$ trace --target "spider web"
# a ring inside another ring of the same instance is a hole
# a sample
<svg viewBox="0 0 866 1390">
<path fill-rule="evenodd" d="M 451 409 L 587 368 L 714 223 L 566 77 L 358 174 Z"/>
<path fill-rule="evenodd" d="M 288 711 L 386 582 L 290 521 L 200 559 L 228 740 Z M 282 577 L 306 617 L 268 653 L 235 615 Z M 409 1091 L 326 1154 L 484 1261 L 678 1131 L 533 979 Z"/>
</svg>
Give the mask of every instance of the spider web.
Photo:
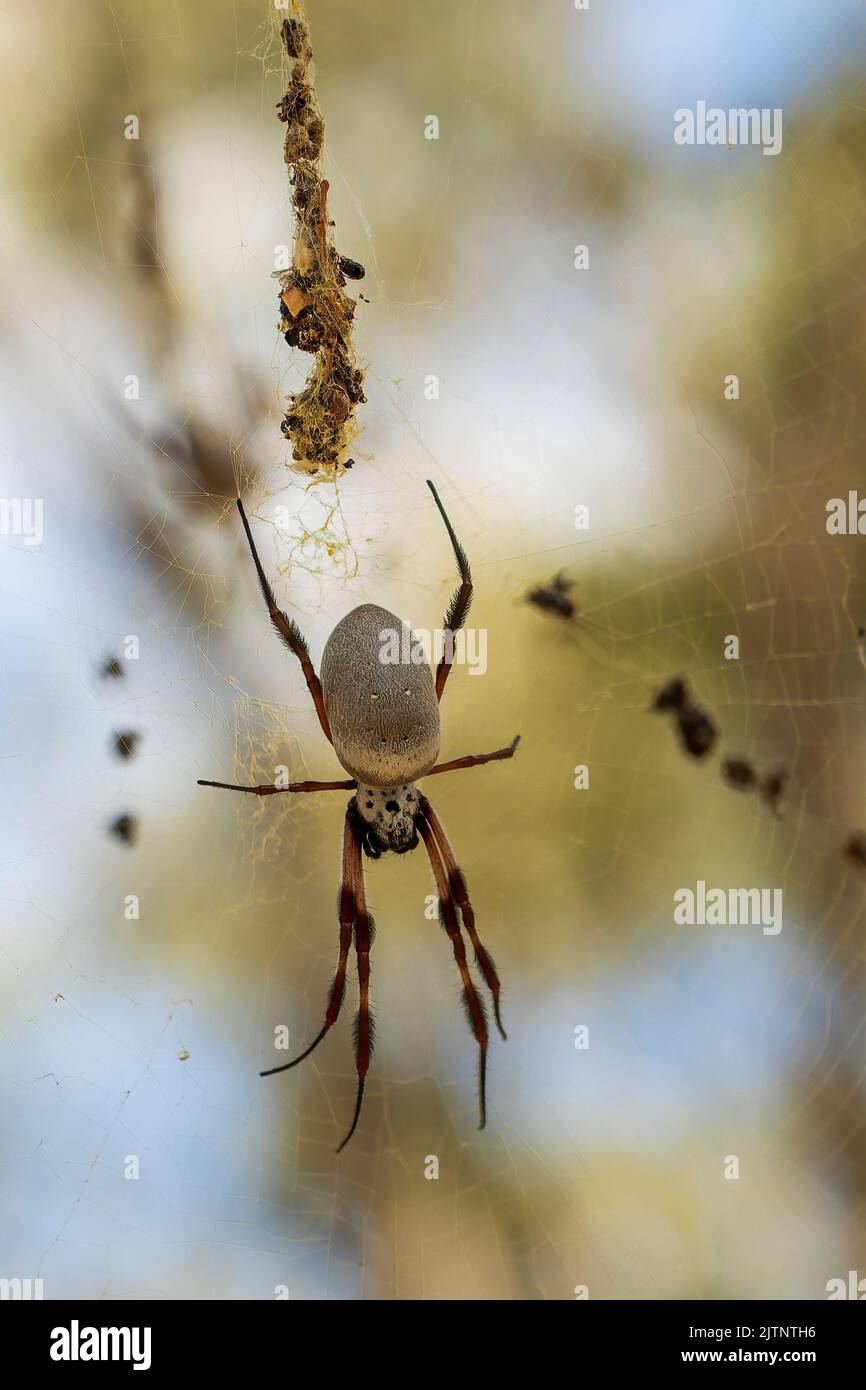
<svg viewBox="0 0 866 1390">
<path fill-rule="evenodd" d="M 860 484 L 863 431 L 864 138 L 861 7 L 734 3 L 698 22 L 687 6 L 519 5 L 310 4 L 338 246 L 368 267 L 356 326 L 368 382 L 354 469 L 339 485 L 311 486 L 288 471 L 278 419 L 307 368 L 275 335 L 274 248 L 290 239 L 271 17 L 261 4 L 170 4 L 92 3 L 71 21 L 46 3 L 3 14 L 11 117 L 4 134 L 3 496 L 44 498 L 44 543 L 3 535 L 2 1091 L 0 1278 L 43 1278 L 46 1298 L 574 1298 L 825 1297 L 826 1280 L 866 1269 L 864 882 L 842 848 L 866 817 L 862 796 L 866 571 L 859 537 L 826 534 L 825 504 Z M 433 476 L 471 560 L 477 591 L 470 622 L 488 634 L 487 672 L 454 671 L 443 704 L 443 758 L 524 739 L 516 761 L 441 778 L 427 788 L 466 872 L 481 932 L 502 973 L 508 1044 L 491 1043 L 487 1130 L 478 1133 L 474 1058 L 447 939 L 425 915 L 433 885 L 422 853 L 369 866 L 366 887 L 379 927 L 372 960 L 377 1047 L 358 1134 L 337 1160 L 354 1101 L 352 972 L 341 1024 L 296 1072 L 262 1081 L 281 1024 L 296 1051 L 318 1031 L 337 953 L 336 893 L 344 794 L 256 800 L 196 788 L 197 777 L 253 782 L 339 775 L 294 663 L 268 628 L 232 501 L 244 489 L 266 569 L 318 658 L 332 625 L 355 604 L 379 601 L 427 630 L 439 626 L 455 581 L 450 547 L 423 481 Z M 784 151 L 676 147 L 671 113 L 700 99 L 711 105 L 784 107 Z M 783 889 L 784 928 L 674 926 L 673 892 L 696 883 Z M 656 688 L 679 672 L 719 728 L 719 750 L 691 761 L 649 704 Z M 778 814 L 719 776 L 726 755 L 790 776 Z M 559 571 L 577 582 L 578 621 L 564 624 L 522 600 Z M 115 682 L 97 673 L 132 633 L 141 650 Z M 138 756 L 114 761 L 110 738 L 121 728 L 141 731 Z M 122 811 L 140 822 L 134 848 L 106 831 Z M 127 114 L 141 118 L 139 140 L 123 139 Z"/>
</svg>

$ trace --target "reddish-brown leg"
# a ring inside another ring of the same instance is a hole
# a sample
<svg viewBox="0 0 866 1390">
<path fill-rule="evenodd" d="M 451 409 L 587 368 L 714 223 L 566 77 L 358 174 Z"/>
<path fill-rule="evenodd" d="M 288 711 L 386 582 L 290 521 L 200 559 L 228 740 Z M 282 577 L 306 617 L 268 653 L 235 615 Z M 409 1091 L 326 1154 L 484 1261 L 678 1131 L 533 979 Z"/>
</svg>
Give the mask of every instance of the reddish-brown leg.
<svg viewBox="0 0 866 1390">
<path fill-rule="evenodd" d="M 426 480 L 449 535 L 462 582 L 453 597 L 444 621 L 444 651 L 437 668 L 435 682 L 437 697 L 440 701 L 453 661 L 453 636 L 463 625 L 472 601 L 473 587 L 468 559 L 447 515 L 432 481 Z"/>
<path fill-rule="evenodd" d="M 299 660 L 325 736 L 332 742 L 330 729 L 320 682 L 312 664 L 306 640 L 295 623 L 277 607 L 272 588 L 263 570 L 242 501 L 239 497 L 237 504 L 249 545 L 261 588 L 273 625 L 288 647 Z"/>
<path fill-rule="evenodd" d="M 298 1056 L 288 1063 L 260 1072 L 261 1076 L 273 1075 L 296 1066 L 312 1053 L 338 1019 L 345 993 L 347 961 L 352 935 L 352 925 L 356 915 L 355 884 L 361 871 L 361 847 L 356 831 L 355 805 L 350 801 L 344 825 L 342 871 L 339 914 L 340 928 L 339 955 L 336 971 L 329 994 L 324 1024 L 312 1043 Z"/>
<path fill-rule="evenodd" d="M 420 807 L 432 831 L 446 871 L 451 895 L 459 906 L 463 922 L 471 941 L 479 968 L 491 993 L 496 1024 L 503 1041 L 507 1038 L 500 1016 L 500 999 L 501 985 L 492 958 L 481 942 L 476 930 L 474 912 L 469 899 L 464 877 L 457 863 L 451 846 L 441 822 L 426 797 L 420 796 Z"/>
<path fill-rule="evenodd" d="M 356 1065 L 358 1080 L 355 1110 L 349 1130 L 338 1147 L 337 1152 L 341 1152 L 352 1137 L 359 1121 L 363 1101 L 366 1078 L 372 1054 L 374 1039 L 373 1021 L 369 1008 L 370 950 L 375 929 L 373 921 L 367 910 L 363 865 L 360 850 L 360 836 L 355 832 L 358 848 L 357 859 L 353 862 L 355 909 L 355 941 L 359 990 L 359 1006 L 355 1022 Z M 350 809 L 357 815 L 351 802 Z"/>
<path fill-rule="evenodd" d="M 456 770 L 484 764 L 492 761 L 509 759 L 514 756 L 521 739 L 518 734 L 509 746 L 481 755 L 468 755 L 433 767 L 424 776 Z"/>
<path fill-rule="evenodd" d="M 344 790 L 355 789 L 357 784 L 354 780 L 332 781 L 328 782 L 308 781 L 283 785 L 270 784 L 255 786 L 239 785 L 199 779 L 197 785 L 237 791 L 263 796 L 287 792 L 292 793 L 310 793 L 328 790 Z"/>
<path fill-rule="evenodd" d="M 433 831 L 422 808 L 417 818 L 417 825 L 426 847 L 438 892 L 443 923 L 450 940 L 461 977 L 468 1020 L 479 1047 L 479 1074 L 480 1130 L 486 1125 L 486 1059 L 488 1043 L 487 1023 L 483 1004 L 477 992 L 470 973 L 453 899 L 450 892 L 447 875 Z"/>
</svg>

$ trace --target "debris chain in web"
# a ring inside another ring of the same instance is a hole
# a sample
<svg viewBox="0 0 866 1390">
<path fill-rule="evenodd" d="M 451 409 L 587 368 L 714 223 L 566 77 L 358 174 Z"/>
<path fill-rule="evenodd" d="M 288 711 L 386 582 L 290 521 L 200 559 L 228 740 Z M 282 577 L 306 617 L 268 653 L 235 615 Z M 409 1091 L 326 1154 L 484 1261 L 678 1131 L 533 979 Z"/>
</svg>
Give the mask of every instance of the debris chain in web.
<svg viewBox="0 0 866 1390">
<path fill-rule="evenodd" d="M 365 273 L 362 265 L 338 252 L 332 241 L 327 213 L 328 181 L 321 176 L 324 124 L 311 76 L 312 51 L 309 30 L 300 0 L 293 0 L 293 13 L 284 19 L 279 34 L 288 59 L 288 88 L 277 106 L 278 118 L 287 125 L 283 155 L 289 171 L 296 224 L 291 268 L 276 273 L 280 286 L 280 329 L 289 345 L 314 355 L 315 360 L 303 390 L 292 396 L 280 428 L 291 443 L 295 469 L 315 477 L 338 477 L 354 463 L 347 454 L 358 429 L 355 418 L 356 405 L 364 402 L 364 372 L 356 363 L 351 335 L 356 304 L 344 291 L 347 280 L 360 280 Z"/>
</svg>

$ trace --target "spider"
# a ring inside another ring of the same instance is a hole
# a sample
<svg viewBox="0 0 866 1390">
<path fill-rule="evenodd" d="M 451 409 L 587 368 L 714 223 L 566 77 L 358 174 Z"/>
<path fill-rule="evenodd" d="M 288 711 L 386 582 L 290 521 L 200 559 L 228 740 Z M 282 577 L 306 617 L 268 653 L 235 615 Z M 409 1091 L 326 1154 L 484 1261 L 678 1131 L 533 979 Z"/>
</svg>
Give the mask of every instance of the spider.
<svg viewBox="0 0 866 1390">
<path fill-rule="evenodd" d="M 443 651 L 434 676 L 417 637 L 392 612 L 373 604 L 360 605 L 340 621 L 329 636 L 323 653 L 321 682 L 313 666 L 306 641 L 295 623 L 277 607 L 272 588 L 262 567 L 242 501 L 237 504 L 271 622 L 284 643 L 299 660 L 322 728 L 349 780 L 254 786 L 200 780 L 197 784 L 256 795 L 352 790 L 345 817 L 342 848 L 342 878 L 339 899 L 339 956 L 322 1027 L 309 1046 L 292 1061 L 260 1073 L 264 1077 L 291 1069 L 307 1058 L 337 1022 L 344 999 L 349 951 L 354 938 L 360 1005 L 355 1023 L 356 1101 L 350 1128 L 337 1150 L 338 1154 L 352 1138 L 360 1117 L 375 1035 L 369 1004 L 370 954 L 375 924 L 367 908 L 362 853 L 375 860 L 390 850 L 401 855 L 424 843 L 437 889 L 440 921 L 450 939 L 460 976 L 467 1019 L 479 1049 L 478 1080 L 481 1129 L 486 1122 L 487 1013 L 469 970 L 460 922 L 470 940 L 478 967 L 491 994 L 495 1021 L 502 1039 L 506 1038 L 500 1015 L 500 983 L 493 960 L 480 941 L 466 884 L 442 825 L 426 796 L 416 786 L 417 779 L 513 757 L 520 739 L 494 751 L 437 763 L 440 741 L 439 705 L 453 662 L 455 633 L 463 626 L 474 592 L 469 563 L 432 482 L 427 482 L 451 542 L 461 580 L 444 618 Z M 400 660 L 384 660 L 383 639 L 400 633 Z"/>
</svg>

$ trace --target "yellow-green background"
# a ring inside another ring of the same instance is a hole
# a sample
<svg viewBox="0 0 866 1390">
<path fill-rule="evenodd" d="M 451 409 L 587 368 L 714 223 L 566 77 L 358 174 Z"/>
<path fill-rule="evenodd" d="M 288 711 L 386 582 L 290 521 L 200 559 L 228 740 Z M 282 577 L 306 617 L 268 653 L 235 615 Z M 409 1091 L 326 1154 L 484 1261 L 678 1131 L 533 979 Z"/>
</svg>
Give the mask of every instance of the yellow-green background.
<svg viewBox="0 0 866 1390">
<path fill-rule="evenodd" d="M 354 468 L 341 483 L 310 488 L 287 470 L 280 403 L 309 366 L 276 336 L 274 248 L 291 237 L 281 150 L 279 57 L 265 0 L 4 5 L 2 9 L 0 491 L 45 499 L 45 542 L 0 544 L 0 831 L 0 1277 L 43 1277 L 46 1297 L 293 1298 L 569 1299 L 585 1284 L 592 1298 L 824 1298 L 827 1280 L 866 1269 L 866 1051 L 863 880 L 840 851 L 864 821 L 864 539 L 825 534 L 825 502 L 863 485 L 866 136 L 861 5 L 616 3 L 578 12 L 569 2 L 309 3 L 338 244 L 367 266 L 355 343 L 369 375 Z M 503 974 L 509 1043 L 491 1046 L 488 1129 L 476 1131 L 475 1060 L 447 939 L 424 914 L 431 883 L 422 854 L 371 865 L 367 887 L 379 929 L 372 962 L 378 1045 L 359 1133 L 338 1160 L 333 1151 L 352 1114 L 351 980 L 342 1024 L 296 1073 L 260 1081 L 280 1022 L 299 1045 L 317 1029 L 334 964 L 342 798 L 243 801 L 195 787 L 196 777 L 270 781 L 279 762 L 301 777 L 337 776 L 296 666 L 269 631 L 230 502 L 243 484 L 280 598 L 320 653 L 330 627 L 355 603 L 378 600 L 426 628 L 438 626 L 455 579 L 448 543 L 423 484 L 435 478 L 475 568 L 474 624 L 488 630 L 488 673 L 454 671 L 443 707 L 446 758 L 524 737 L 517 760 L 429 783 L 470 884 L 481 931 Z M 718 757 L 692 764 L 648 706 L 654 687 L 680 671 L 721 728 L 721 752 L 791 773 L 781 818 L 721 782 Z M 672 111 L 697 102 L 784 108 L 783 152 L 674 145 Z M 784 888 L 784 929 L 674 927 L 673 891 L 696 882 Z M 580 623 L 562 625 L 520 602 L 527 588 L 562 569 L 577 582 Z M 142 646 L 123 683 L 99 683 L 96 667 L 133 632 Z M 119 726 L 144 733 L 135 762 L 113 762 L 108 741 Z M 142 821 L 133 851 L 110 840 L 105 825 L 126 809 Z M 126 115 L 140 116 L 141 139 L 122 138 Z M 740 376 L 740 401 L 723 399 L 727 374 Z M 590 506 L 590 531 L 573 528 L 578 503 Z M 740 660 L 723 659 L 726 635 L 739 635 Z M 128 374 L 140 377 L 141 400 L 123 399 Z M 572 787 L 579 763 L 590 766 L 590 790 Z"/>
</svg>

